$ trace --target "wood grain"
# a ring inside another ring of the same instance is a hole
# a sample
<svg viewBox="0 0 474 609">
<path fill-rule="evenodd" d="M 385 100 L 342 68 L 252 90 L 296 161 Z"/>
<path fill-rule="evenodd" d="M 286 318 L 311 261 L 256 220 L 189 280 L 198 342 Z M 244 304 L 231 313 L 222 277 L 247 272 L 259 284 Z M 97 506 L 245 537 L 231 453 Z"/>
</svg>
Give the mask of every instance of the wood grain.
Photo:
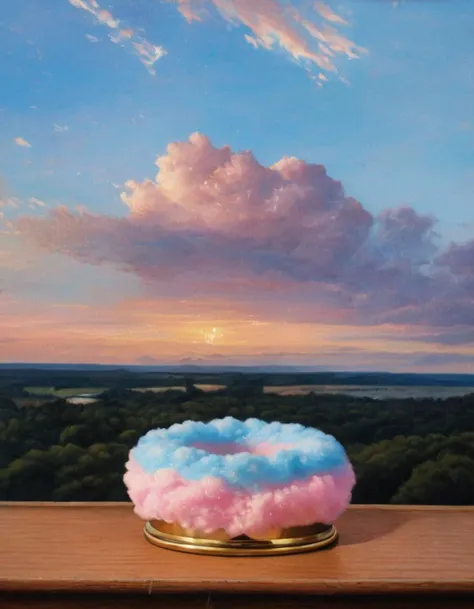
<svg viewBox="0 0 474 609">
<path fill-rule="evenodd" d="M 258 558 L 231 558 L 196 556 L 164 550 L 147 543 L 142 536 L 143 523 L 136 517 L 129 504 L 99 504 L 0 504 L 0 591 L 126 592 L 150 594 L 207 593 L 322 594 L 457 593 L 466 592 L 474 594 L 474 508 L 439 508 L 431 509 L 352 507 L 337 524 L 342 536 L 338 547 L 310 554 Z M 252 605 L 245 603 L 240 606 L 250 609 Z M 235 595 L 229 602 L 237 602 Z"/>
</svg>

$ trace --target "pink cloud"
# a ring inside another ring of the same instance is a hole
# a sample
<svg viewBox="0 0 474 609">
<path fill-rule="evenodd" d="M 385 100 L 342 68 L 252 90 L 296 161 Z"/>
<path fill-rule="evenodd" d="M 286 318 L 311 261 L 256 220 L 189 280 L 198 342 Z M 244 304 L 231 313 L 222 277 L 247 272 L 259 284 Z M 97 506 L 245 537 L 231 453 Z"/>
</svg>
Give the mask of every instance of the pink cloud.
<svg viewBox="0 0 474 609">
<path fill-rule="evenodd" d="M 386 210 L 376 218 L 356 200 L 345 193 L 341 183 L 327 175 L 325 167 L 286 156 L 270 167 L 261 165 L 250 152 L 234 152 L 227 146 L 216 148 L 205 135 L 193 134 L 188 141 L 169 144 L 167 154 L 157 159 L 158 175 L 142 182 L 128 181 L 122 197 L 128 212 L 121 218 L 58 207 L 41 216 L 20 218 L 15 227 L 23 237 L 49 251 L 58 252 L 92 265 L 109 264 L 142 277 L 150 294 L 183 299 L 225 294 L 234 304 L 270 318 L 311 322 L 434 326 L 442 328 L 474 326 L 473 244 L 453 245 L 444 253 L 439 251 L 434 218 L 417 214 L 411 207 Z"/>
<path fill-rule="evenodd" d="M 331 9 L 332 8 L 322 2 L 318 1 L 315 4 L 315 8 L 320 15 L 325 19 L 330 22 L 335 23 L 346 25 L 347 21 L 340 16 Z"/>
<path fill-rule="evenodd" d="M 56 208 L 45 218 L 23 218 L 18 223 L 19 230 L 43 247 L 70 255 L 89 263 L 111 262 L 150 278 L 177 275 L 187 269 L 202 268 L 226 276 L 229 271 L 239 270 L 259 276 L 271 271 L 295 279 L 325 281 L 342 272 L 343 261 L 354 256 L 367 238 L 373 222 L 371 215 L 355 200 L 345 195 L 341 184 L 328 176 L 323 166 L 307 164 L 294 158 L 284 158 L 270 168 L 260 165 L 250 152 L 233 153 L 229 147 L 215 148 L 205 136 L 194 133 L 187 142 L 169 144 L 167 155 L 156 159 L 159 172 L 155 181 L 126 182 L 127 192 L 121 196 L 130 210 L 125 218 L 98 216 L 84 210 L 74 212 L 65 207 Z"/>
<path fill-rule="evenodd" d="M 21 137 L 16 137 L 15 139 L 14 137 L 14 142 L 17 146 L 26 148 L 30 148 L 32 147 L 31 145 L 25 138 Z"/>
<path fill-rule="evenodd" d="M 277 0 L 194 0 L 170 0 L 175 2 L 180 13 L 190 22 L 203 20 L 208 14 L 206 7 L 211 6 L 229 23 L 246 27 L 248 31 L 244 36 L 247 41 L 255 47 L 260 47 L 268 50 L 281 49 L 294 59 L 330 72 L 337 72 L 336 61 L 338 56 L 353 59 L 367 52 L 334 27 L 347 25 L 347 21 L 338 15 L 327 5 L 317 1 L 314 11 L 308 10 L 306 14 L 294 7 L 285 6 Z"/>
</svg>

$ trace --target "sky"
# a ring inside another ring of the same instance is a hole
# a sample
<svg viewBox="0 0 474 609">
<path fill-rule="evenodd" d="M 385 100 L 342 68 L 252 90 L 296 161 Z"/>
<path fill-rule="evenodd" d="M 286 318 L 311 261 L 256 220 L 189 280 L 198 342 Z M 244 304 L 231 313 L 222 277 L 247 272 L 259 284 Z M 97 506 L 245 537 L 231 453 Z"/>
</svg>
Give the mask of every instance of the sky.
<svg viewBox="0 0 474 609">
<path fill-rule="evenodd" d="M 470 0 L 294 0 L 115 0 L 109 3 L 92 0 L 20 0 L 2 5 L 0 29 L 0 362 L 244 365 L 286 365 L 333 369 L 436 372 L 474 372 L 474 6 Z"/>
</svg>

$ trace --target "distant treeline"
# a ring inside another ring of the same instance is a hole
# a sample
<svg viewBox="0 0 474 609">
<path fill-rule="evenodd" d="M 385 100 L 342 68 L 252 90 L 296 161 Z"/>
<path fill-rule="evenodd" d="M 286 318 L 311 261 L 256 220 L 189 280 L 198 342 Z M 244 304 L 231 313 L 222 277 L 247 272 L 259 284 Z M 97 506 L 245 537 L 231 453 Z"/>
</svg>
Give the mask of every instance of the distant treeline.
<svg viewBox="0 0 474 609">
<path fill-rule="evenodd" d="M 395 374 L 379 372 L 314 372 L 261 370 L 250 368 L 244 372 L 232 369 L 213 370 L 194 366 L 184 366 L 169 370 L 136 366 L 117 368 L 102 366 L 58 366 L 54 367 L 21 365 L 17 367 L 0 364 L 0 395 L 7 395 L 13 390 L 18 397 L 24 394 L 24 388 L 29 386 L 50 387 L 57 389 L 76 387 L 103 387 L 111 389 L 128 389 L 138 387 L 167 386 L 184 385 L 189 378 L 194 384 L 215 384 L 228 386 L 252 383 L 264 386 L 311 385 L 425 386 L 474 387 L 474 375 L 460 374 L 417 374 L 399 373 Z"/>
<path fill-rule="evenodd" d="M 250 386 L 247 396 L 242 387 L 236 396 L 199 392 L 188 381 L 187 392 L 141 393 L 118 389 L 104 392 L 97 403 L 85 406 L 72 405 L 61 399 L 48 402 L 39 407 L 18 407 L 6 389 L 0 399 L 0 500 L 115 501 L 127 499 L 122 479 L 128 452 L 142 434 L 155 427 L 165 427 L 188 419 L 205 421 L 230 415 L 241 419 L 256 417 L 269 421 L 295 422 L 319 428 L 335 436 L 345 447 L 355 467 L 358 480 L 353 497 L 354 503 L 435 504 L 474 505 L 474 395 L 447 399 L 371 400 L 338 395 L 282 396 L 256 393 Z"/>
</svg>

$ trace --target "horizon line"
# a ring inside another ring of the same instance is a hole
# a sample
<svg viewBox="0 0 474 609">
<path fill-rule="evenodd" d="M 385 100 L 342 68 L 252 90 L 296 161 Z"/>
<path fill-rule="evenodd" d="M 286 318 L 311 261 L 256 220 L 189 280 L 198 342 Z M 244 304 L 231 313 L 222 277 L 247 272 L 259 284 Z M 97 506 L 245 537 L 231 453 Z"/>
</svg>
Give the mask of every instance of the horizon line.
<svg viewBox="0 0 474 609">
<path fill-rule="evenodd" d="M 0 368 L 30 367 L 35 368 L 53 368 L 57 367 L 70 368 L 86 367 L 95 368 L 99 367 L 116 369 L 131 368 L 156 370 L 165 369 L 170 372 L 185 368 L 194 368 L 208 371 L 231 370 L 250 371 L 254 370 L 265 371 L 285 371 L 304 374 L 312 373 L 319 374 L 364 374 L 402 376 L 447 376 L 451 377 L 462 376 L 474 376 L 474 372 L 392 372 L 388 370 L 382 370 L 328 369 L 319 367 L 270 364 L 239 365 L 199 364 L 190 363 L 170 364 L 142 364 L 134 363 L 128 364 L 81 362 L 75 363 L 49 362 L 45 363 L 37 362 L 0 362 Z"/>
</svg>

